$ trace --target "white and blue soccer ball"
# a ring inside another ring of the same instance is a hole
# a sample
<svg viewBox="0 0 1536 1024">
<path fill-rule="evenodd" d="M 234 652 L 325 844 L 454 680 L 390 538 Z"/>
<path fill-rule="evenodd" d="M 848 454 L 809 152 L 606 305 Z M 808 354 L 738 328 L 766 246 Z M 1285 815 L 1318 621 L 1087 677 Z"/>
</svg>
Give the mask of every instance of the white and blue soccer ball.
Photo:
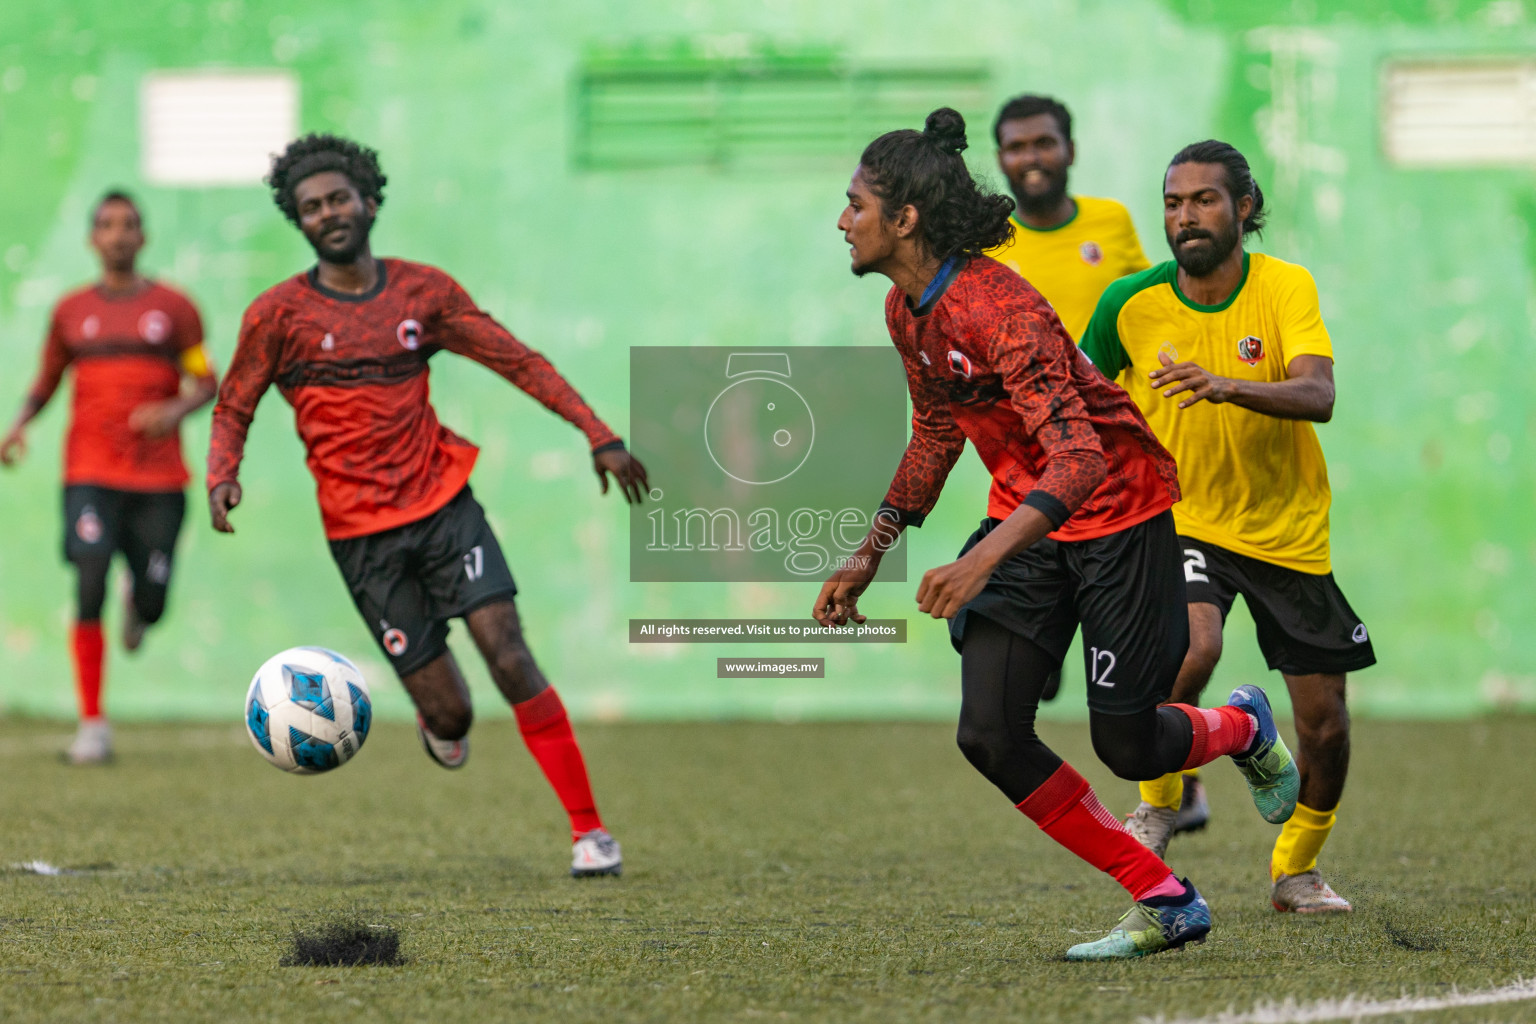
<svg viewBox="0 0 1536 1024">
<path fill-rule="evenodd" d="M 293 647 L 272 657 L 259 668 L 251 684 L 245 703 L 245 723 L 253 744 L 271 764 L 295 774 L 313 774 L 332 770 L 353 758 L 366 739 L 372 720 L 371 700 L 365 679 L 355 664 L 338 653 L 321 647 Z"/>
</svg>

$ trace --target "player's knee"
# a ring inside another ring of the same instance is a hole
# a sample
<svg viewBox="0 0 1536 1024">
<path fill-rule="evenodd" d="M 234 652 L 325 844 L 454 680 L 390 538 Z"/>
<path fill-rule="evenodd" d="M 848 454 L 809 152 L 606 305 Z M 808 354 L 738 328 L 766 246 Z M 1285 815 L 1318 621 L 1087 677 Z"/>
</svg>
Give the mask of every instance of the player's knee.
<svg viewBox="0 0 1536 1024">
<path fill-rule="evenodd" d="M 1153 750 L 1143 744 L 1121 738 L 1109 740 L 1095 733 L 1093 737 L 1095 753 L 1101 761 L 1116 777 L 1130 781 L 1148 781 L 1164 774 L 1157 763 Z"/>
<path fill-rule="evenodd" d="M 985 776 L 990 778 L 996 775 L 1002 765 L 1007 764 L 1012 746 L 1004 730 L 987 728 L 962 720 L 957 733 L 957 744 L 969 763 Z"/>
</svg>

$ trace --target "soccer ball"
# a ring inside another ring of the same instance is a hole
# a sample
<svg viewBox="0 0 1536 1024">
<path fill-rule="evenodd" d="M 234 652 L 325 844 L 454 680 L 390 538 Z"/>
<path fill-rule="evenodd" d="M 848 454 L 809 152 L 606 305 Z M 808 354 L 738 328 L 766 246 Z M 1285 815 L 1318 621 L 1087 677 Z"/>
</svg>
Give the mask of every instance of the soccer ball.
<svg viewBox="0 0 1536 1024">
<path fill-rule="evenodd" d="M 251 684 L 245 703 L 245 723 L 252 742 L 271 764 L 295 774 L 313 774 L 335 769 L 355 755 L 366 739 L 372 720 L 371 700 L 365 680 L 356 665 L 339 653 L 320 647 L 293 647 L 272 657 L 259 668 Z"/>
</svg>

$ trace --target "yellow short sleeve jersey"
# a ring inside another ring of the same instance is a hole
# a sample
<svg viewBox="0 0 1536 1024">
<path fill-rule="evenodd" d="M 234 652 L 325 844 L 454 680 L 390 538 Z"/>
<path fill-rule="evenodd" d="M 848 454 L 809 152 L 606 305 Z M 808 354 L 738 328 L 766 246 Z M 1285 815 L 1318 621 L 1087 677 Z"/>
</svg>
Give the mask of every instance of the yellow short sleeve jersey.
<svg viewBox="0 0 1536 1024">
<path fill-rule="evenodd" d="M 1120 381 L 1176 460 L 1184 498 L 1173 508 L 1179 533 L 1276 565 L 1311 574 L 1331 572 L 1328 533 L 1331 494 L 1322 450 L 1312 423 L 1269 416 L 1233 405 L 1201 402 L 1184 410 L 1150 385 L 1149 376 L 1164 352 L 1174 361 L 1191 361 L 1220 376 L 1257 381 L 1287 380 L 1287 366 L 1297 355 L 1333 356 L 1330 339 L 1321 317 L 1316 286 L 1306 269 L 1263 254 L 1244 254 L 1244 277 L 1233 295 L 1221 305 L 1202 306 L 1186 298 L 1177 286 L 1177 265 L 1171 261 L 1115 283 L 1104 292 L 1081 346 L 1103 373 Z"/>
<path fill-rule="evenodd" d="M 986 254 L 1023 276 L 1049 301 L 1074 341 L 1081 337 L 1105 288 L 1117 278 L 1146 269 L 1150 265 L 1141 247 L 1127 209 L 1112 199 L 1075 196 L 1076 214 L 1064 224 L 1048 230 L 1033 229 L 1014 219 L 1014 240 Z"/>
</svg>

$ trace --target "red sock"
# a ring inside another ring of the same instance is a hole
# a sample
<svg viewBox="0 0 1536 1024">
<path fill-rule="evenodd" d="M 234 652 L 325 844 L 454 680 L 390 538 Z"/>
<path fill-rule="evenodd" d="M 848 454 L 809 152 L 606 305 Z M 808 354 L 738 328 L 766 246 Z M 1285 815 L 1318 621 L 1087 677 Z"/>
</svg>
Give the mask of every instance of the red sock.
<svg viewBox="0 0 1536 1024">
<path fill-rule="evenodd" d="M 101 715 L 100 698 L 102 688 L 104 644 L 100 620 L 76 622 L 72 632 L 72 645 L 76 674 L 76 687 L 81 719 L 86 720 L 100 719 Z"/>
<path fill-rule="evenodd" d="M 564 706 L 554 688 L 550 687 L 532 699 L 513 705 L 521 732 L 530 752 L 537 761 L 571 819 L 573 841 L 588 831 L 602 827 L 596 808 L 582 755 L 571 728 Z"/>
<path fill-rule="evenodd" d="M 1211 762 L 1219 757 L 1242 752 L 1252 744 L 1255 730 L 1254 720 L 1238 707 L 1226 706 L 1209 709 L 1202 709 L 1182 704 L 1169 704 L 1164 706 L 1180 711 L 1189 717 L 1194 729 L 1193 743 L 1189 754 L 1181 770 L 1188 770 Z"/>
<path fill-rule="evenodd" d="M 1087 781 L 1068 764 L 1063 763 L 1049 779 L 1017 806 L 1054 840 L 1093 866 L 1111 875 L 1138 901 L 1164 885 L 1172 877 L 1169 867 L 1152 852 L 1135 840 L 1124 827 L 1097 799 Z"/>
</svg>

